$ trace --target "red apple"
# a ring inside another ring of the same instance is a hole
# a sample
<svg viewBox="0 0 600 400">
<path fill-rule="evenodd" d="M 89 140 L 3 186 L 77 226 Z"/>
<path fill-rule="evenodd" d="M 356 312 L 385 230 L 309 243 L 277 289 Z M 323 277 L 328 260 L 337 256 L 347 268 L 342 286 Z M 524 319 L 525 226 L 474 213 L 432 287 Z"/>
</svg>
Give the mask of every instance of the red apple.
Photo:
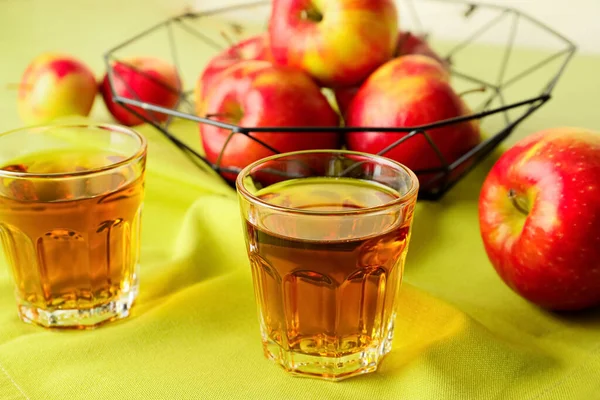
<svg viewBox="0 0 600 400">
<path fill-rule="evenodd" d="M 423 38 L 415 35 L 410 32 L 406 31 L 404 32 L 400 32 L 398 36 L 397 46 L 393 56 L 398 57 L 409 55 L 421 55 L 429 57 L 441 64 L 447 72 L 449 70 L 449 66 L 448 62 L 442 59 L 428 44 Z M 338 88 L 334 91 L 339 110 L 344 115 L 353 98 L 356 94 L 360 86 L 354 86 L 352 87 Z"/>
<path fill-rule="evenodd" d="M 271 17 L 269 24 L 269 35 L 274 60 L 281 64 L 303 69 L 315 78 L 320 84 L 330 87 L 340 87 L 357 85 L 379 66 L 391 58 L 395 49 L 398 29 L 396 7 L 393 0 L 333 0 L 323 1 L 301 0 L 273 0 Z"/>
<path fill-rule="evenodd" d="M 482 187 L 479 205 L 479 215 L 481 234 L 489 259 L 504 282 L 524 298 L 543 307 L 558 310 L 575 310 L 600 305 L 600 133 L 578 128 L 557 128 L 540 132 L 521 141 L 502 155 L 491 170 Z"/>
<path fill-rule="evenodd" d="M 143 101 L 158 106 L 172 109 L 177 103 L 180 95 L 181 83 L 178 73 L 174 66 L 160 59 L 149 57 L 137 57 L 113 62 L 111 66 L 113 73 L 113 80 L 116 94 L 126 98 Z M 120 123 L 130 126 L 138 125 L 146 122 L 140 117 L 114 101 L 107 74 L 102 81 L 100 90 L 108 110 Z M 157 122 L 162 122 L 169 118 L 167 114 L 149 111 L 136 106 L 128 106 L 141 116 Z"/>
<path fill-rule="evenodd" d="M 56 53 L 44 53 L 35 58 L 28 66 L 20 82 L 18 96 L 18 111 L 21 118 L 26 124 L 40 124 L 49 122 L 58 117 L 73 115 L 88 116 L 97 93 L 97 84 L 93 72 L 84 64 L 78 60 L 68 55 Z"/>
<path fill-rule="evenodd" d="M 315 83 L 303 72 L 293 68 L 273 65 L 265 61 L 244 61 L 229 69 L 219 76 L 212 85 L 201 106 L 201 115 L 213 116 L 215 120 L 232 123 L 244 127 L 338 126 L 339 118 Z M 218 162 L 221 151 L 220 166 L 242 168 L 255 161 L 275 153 L 243 134 L 234 134 L 224 148 L 231 131 L 206 124 L 200 124 L 202 141 L 207 159 L 214 164 Z M 339 143 L 338 133 L 310 133 L 306 132 L 292 133 L 283 133 L 251 133 L 253 137 L 261 140 L 280 152 L 325 148 L 337 148 Z M 225 173 L 225 177 L 233 180 L 237 174 Z"/>
<path fill-rule="evenodd" d="M 198 80 L 195 93 L 196 103 L 197 105 L 201 103 L 203 94 L 208 91 L 211 84 L 222 72 L 241 61 L 248 60 L 262 60 L 271 61 L 272 57 L 268 41 L 268 36 L 265 34 L 253 36 L 233 45 L 217 55 L 208 63 Z"/>
<path fill-rule="evenodd" d="M 346 117 L 346 126 L 371 127 L 413 127 L 432 123 L 469 114 L 468 108 L 448 83 L 448 73 L 441 65 L 428 57 L 417 55 L 410 55 L 395 59 L 383 65 L 361 87 L 349 106 Z M 479 143 L 481 139 L 477 121 L 470 121 L 430 130 L 427 132 L 448 163 L 455 161 Z M 417 171 L 443 167 L 442 162 L 424 136 L 416 135 L 387 152 L 384 155 L 400 162 Z M 348 149 L 370 153 L 378 153 L 409 133 L 390 133 L 365 131 L 348 133 L 346 139 Z M 420 181 L 426 188 L 427 179 L 432 177 L 428 174 L 419 174 Z"/>
</svg>

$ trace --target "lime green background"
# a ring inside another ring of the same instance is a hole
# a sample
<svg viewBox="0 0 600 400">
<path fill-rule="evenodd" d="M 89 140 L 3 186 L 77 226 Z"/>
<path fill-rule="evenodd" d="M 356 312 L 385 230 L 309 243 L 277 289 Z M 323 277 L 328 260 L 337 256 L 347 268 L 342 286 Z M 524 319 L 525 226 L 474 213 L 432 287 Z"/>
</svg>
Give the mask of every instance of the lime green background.
<svg viewBox="0 0 600 400">
<path fill-rule="evenodd" d="M 212 174 L 196 169 L 151 127 L 140 128 L 150 141 L 142 251 L 141 294 L 129 319 L 86 332 L 54 332 L 27 325 L 18 320 L 6 268 L 0 268 L 0 399 L 300 399 L 313 398 L 342 399 L 591 399 L 600 397 L 600 310 L 563 314 L 546 312 L 519 298 L 502 283 L 486 258 L 478 232 L 477 203 L 479 188 L 495 157 L 484 162 L 439 202 L 419 202 L 400 303 L 394 349 L 376 373 L 337 383 L 290 377 L 262 357 L 250 272 L 247 264 L 235 194 Z M 3 0 L 0 4 L 0 53 L 3 57 L 0 81 L 0 131 L 21 126 L 16 114 L 16 92 L 4 89 L 7 83 L 17 82 L 27 63 L 41 51 L 53 49 L 71 52 L 89 63 L 99 75 L 103 72 L 101 55 L 106 49 L 166 16 L 164 4 L 157 0 L 144 3 L 109 0 L 103 2 L 79 1 Z M 542 128 L 569 125 L 600 130 L 600 114 L 598 106 L 600 57 L 576 55 L 554 93 L 556 97 L 519 127 L 508 143 Z M 496 48 L 476 48 L 459 62 L 483 73 L 495 67 L 500 54 Z M 197 126 L 177 121 L 175 131 L 192 142 L 197 142 Z M 99 97 L 90 118 L 96 121 L 110 121 Z M 514 56 L 523 61 L 545 55 L 543 51 L 517 51 Z M 202 63 L 208 54 L 188 52 L 184 56 L 188 61 Z M 521 86 L 516 96 L 533 95 L 533 83 Z"/>
</svg>

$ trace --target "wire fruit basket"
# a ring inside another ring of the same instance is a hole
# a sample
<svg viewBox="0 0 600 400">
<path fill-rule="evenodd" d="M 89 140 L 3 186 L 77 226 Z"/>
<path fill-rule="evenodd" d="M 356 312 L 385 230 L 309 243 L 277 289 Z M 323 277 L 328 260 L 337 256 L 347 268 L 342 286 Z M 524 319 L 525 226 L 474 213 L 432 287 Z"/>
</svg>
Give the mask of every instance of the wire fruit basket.
<svg viewBox="0 0 600 400">
<path fill-rule="evenodd" d="M 203 12 L 187 12 L 161 22 L 125 41 L 107 52 L 104 56 L 113 100 L 156 128 L 197 164 L 210 167 L 222 175 L 236 174 L 240 169 L 220 165 L 219 159 L 216 163 L 210 163 L 193 143 L 200 138 L 180 138 L 173 129 L 173 120 L 178 118 L 211 125 L 228 130 L 231 135 L 243 135 L 267 148 L 273 153 L 279 152 L 253 135 L 259 133 L 300 134 L 307 132 L 333 132 L 341 134 L 360 131 L 405 134 L 377 154 L 384 155 L 418 136 L 423 136 L 439 160 L 438 167 L 415 171 L 421 182 L 420 199 L 438 200 L 465 175 L 511 134 L 517 126 L 550 100 L 552 92 L 577 48 L 571 41 L 538 20 L 513 8 L 454 0 L 402 0 L 399 5 L 401 28 L 427 38 L 430 45 L 449 64 L 453 89 L 465 93 L 464 99 L 472 111 L 469 115 L 438 121 L 427 125 L 408 127 L 320 127 L 260 127 L 242 126 L 213 119 L 209 116 L 196 115 L 193 99 L 196 80 L 210 59 L 233 44 L 251 35 L 265 32 L 271 1 L 260 1 Z M 125 97 L 116 93 L 114 83 L 116 73 L 111 65 L 131 54 L 151 54 L 171 61 L 182 78 L 183 86 L 177 92 L 179 99 L 175 107 L 169 108 L 143 101 L 131 90 L 132 96 Z M 428 132 L 431 130 L 478 119 L 484 138 L 479 144 L 452 162 L 447 161 Z M 553 51 L 523 51 L 528 47 L 540 43 L 552 43 Z M 482 57 L 497 57 L 486 61 L 497 67 L 483 71 L 476 63 Z M 181 63 L 181 54 L 198 54 L 193 62 Z M 137 106 L 147 113 L 136 112 Z M 445 23 L 439 25 L 440 15 Z"/>
</svg>

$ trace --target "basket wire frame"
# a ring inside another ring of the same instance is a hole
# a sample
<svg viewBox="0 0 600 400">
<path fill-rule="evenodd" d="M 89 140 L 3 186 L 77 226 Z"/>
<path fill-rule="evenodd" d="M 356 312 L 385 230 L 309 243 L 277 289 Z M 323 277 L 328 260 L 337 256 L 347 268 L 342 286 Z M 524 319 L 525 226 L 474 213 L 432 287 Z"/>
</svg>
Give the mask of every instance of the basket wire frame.
<svg viewBox="0 0 600 400">
<path fill-rule="evenodd" d="M 576 46 L 561 34 L 534 18 L 513 8 L 455 0 L 405 0 L 406 8 L 412 17 L 417 31 L 424 32 L 423 25 L 413 2 L 426 1 L 433 3 L 455 4 L 459 7 L 464 7 L 463 18 L 468 19 L 479 9 L 493 10 L 498 13 L 496 17 L 481 26 L 447 52 L 443 58 L 449 62 L 451 75 L 478 85 L 484 90 L 490 90 L 493 94 L 471 114 L 420 126 L 406 127 L 356 127 L 352 126 L 332 127 L 309 126 L 305 127 L 245 127 L 213 119 L 209 116 L 195 116 L 193 100 L 194 91 L 181 88 L 169 88 L 178 94 L 178 102 L 172 109 L 142 101 L 131 87 L 127 87 L 131 97 L 120 96 L 115 89 L 115 79 L 119 74 L 112 66 L 113 62 L 124 62 L 116 56 L 117 52 L 161 29 L 166 30 L 173 64 L 177 70 L 181 70 L 173 27 L 177 26 L 216 51 L 223 51 L 226 47 L 192 26 L 190 22 L 234 11 L 243 11 L 271 4 L 268 0 L 236 5 L 198 13 L 187 12 L 161 22 L 128 39 L 105 53 L 104 59 L 113 100 L 144 121 L 152 125 L 200 167 L 209 167 L 220 173 L 237 173 L 241 169 L 221 166 L 221 157 L 233 135 L 244 135 L 275 153 L 279 151 L 251 134 L 264 132 L 273 133 L 332 132 L 341 134 L 355 132 L 405 133 L 402 137 L 376 154 L 385 156 L 390 150 L 418 135 L 423 136 L 439 160 L 439 167 L 415 171 L 420 178 L 426 174 L 432 178 L 422 183 L 419 198 L 427 200 L 438 200 L 466 174 L 512 133 L 515 128 L 549 100 L 552 92 L 576 50 Z M 496 81 L 494 82 L 462 72 L 455 68 L 452 61 L 458 53 L 483 35 L 505 18 L 512 18 Z M 480 120 L 495 114 L 503 115 L 505 125 L 473 148 L 452 162 L 448 162 L 429 134 L 430 130 L 473 120 Z M 506 80 L 506 70 L 514 48 L 517 28 L 522 21 L 532 24 L 558 40 L 565 45 L 564 49 L 557 51 Z M 216 163 L 212 164 L 198 152 L 171 132 L 170 127 L 174 118 L 180 118 L 229 130 L 230 134 Z M 560 61 L 556 71 L 538 94 L 517 102 L 506 103 L 504 93 L 506 89 L 556 60 Z M 508 110 L 523 109 L 518 117 L 510 119 Z M 235 32 L 243 32 L 242 26 L 232 23 L 230 27 Z M 498 107 L 489 109 L 494 100 L 500 103 Z M 167 120 L 159 120 L 159 115 L 167 115 Z M 135 107 L 141 108 L 145 113 L 138 112 Z M 122 79 L 121 84 L 128 85 Z"/>
</svg>

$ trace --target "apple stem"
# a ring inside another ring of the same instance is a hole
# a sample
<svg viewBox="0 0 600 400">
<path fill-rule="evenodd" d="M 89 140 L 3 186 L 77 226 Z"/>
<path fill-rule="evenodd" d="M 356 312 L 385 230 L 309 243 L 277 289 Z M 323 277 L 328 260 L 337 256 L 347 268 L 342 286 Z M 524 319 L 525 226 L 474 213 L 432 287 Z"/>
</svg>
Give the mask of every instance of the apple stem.
<svg viewBox="0 0 600 400">
<path fill-rule="evenodd" d="M 458 96 L 462 98 L 465 95 L 478 92 L 484 92 L 487 90 L 486 86 L 481 86 L 476 88 L 475 88 L 464 91 L 458 94 Z"/>
<path fill-rule="evenodd" d="M 238 35 L 238 36 L 243 34 L 244 32 L 244 27 L 241 25 L 237 23 L 231 23 L 230 26 L 235 34 Z"/>
<path fill-rule="evenodd" d="M 206 114 L 205 117 L 206 118 L 210 119 L 211 118 L 228 118 L 232 119 L 236 117 L 232 114 L 224 113 L 208 113 L 210 114 Z"/>
<path fill-rule="evenodd" d="M 323 18 L 323 16 L 319 11 L 312 7 L 301 11 L 301 17 L 303 20 L 307 20 L 315 22 L 321 22 Z"/>
<path fill-rule="evenodd" d="M 511 201 L 513 206 L 520 212 L 525 215 L 529 215 L 529 209 L 528 205 L 524 199 L 523 196 L 519 196 L 514 189 L 510 189 L 508 192 L 508 196 Z"/>
</svg>

